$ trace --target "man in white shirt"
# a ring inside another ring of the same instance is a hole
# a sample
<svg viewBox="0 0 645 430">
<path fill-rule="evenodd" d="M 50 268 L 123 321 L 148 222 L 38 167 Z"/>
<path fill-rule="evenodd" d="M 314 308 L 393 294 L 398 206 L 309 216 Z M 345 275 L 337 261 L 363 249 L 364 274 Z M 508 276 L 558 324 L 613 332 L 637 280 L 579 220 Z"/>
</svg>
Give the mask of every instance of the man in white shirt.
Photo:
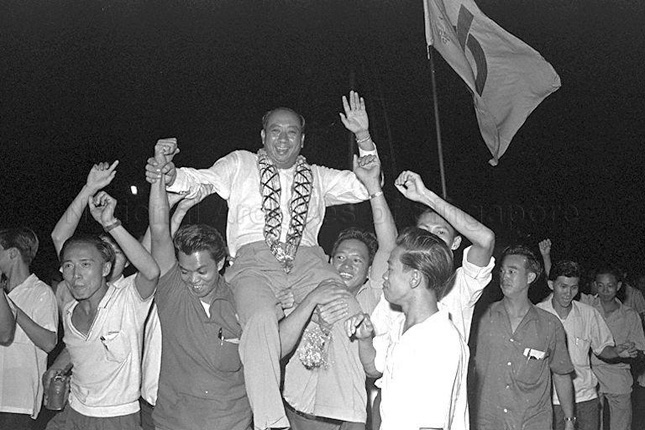
<svg viewBox="0 0 645 430">
<path fill-rule="evenodd" d="M 0 229 L 0 274 L 7 278 L 0 302 L 9 303 L 15 315 L 15 331 L 12 341 L 4 346 L 0 346 L 0 428 L 23 429 L 30 429 L 40 410 L 43 394 L 41 376 L 47 368 L 47 354 L 57 345 L 58 316 L 55 295 L 49 286 L 37 278 L 30 270 L 30 265 L 38 250 L 39 242 L 34 232 L 27 228 Z"/>
<path fill-rule="evenodd" d="M 614 345 L 614 340 L 609 328 L 598 311 L 593 307 L 573 300 L 578 293 L 581 270 L 579 265 L 572 261 L 560 261 L 551 268 L 548 284 L 553 293 L 537 306 L 557 316 L 563 324 L 567 337 L 567 346 L 575 370 L 574 383 L 577 423 L 578 430 L 599 430 L 599 402 L 596 388 L 598 381 L 591 369 L 589 351 L 606 360 L 636 356 L 636 351 L 632 344 Z M 555 388 L 553 392 L 554 414 L 554 430 L 563 430 L 565 424 L 563 411 Z"/>
<path fill-rule="evenodd" d="M 382 375 L 381 430 L 402 430 L 439 429 L 466 430 L 469 425 L 466 388 L 467 368 L 469 353 L 465 341 L 451 321 L 447 311 L 439 310 L 437 298 L 443 296 L 452 283 L 453 269 L 452 253 L 445 243 L 435 235 L 417 228 L 411 228 L 402 233 L 397 240 L 397 246 L 391 253 L 383 287 L 384 298 L 403 309 L 396 317 L 388 333 L 388 344 L 386 349 L 375 349 L 372 340 L 375 331 L 368 314 L 357 314 L 346 321 L 347 336 L 358 338 L 361 361 L 367 374 L 374 377 Z"/>
<path fill-rule="evenodd" d="M 289 426 L 280 394 L 280 340 L 278 322 L 284 315 L 276 295 L 281 290 L 291 287 L 297 304 L 323 280 L 329 278 L 341 280 L 318 245 L 317 238 L 327 206 L 364 201 L 369 198 L 368 192 L 351 171 L 340 171 L 310 164 L 299 154 L 304 144 L 304 118 L 289 108 L 277 108 L 265 114 L 260 135 L 264 147 L 257 152 L 235 151 L 218 160 L 211 168 L 201 170 L 186 168 L 176 169 L 171 159 L 178 151 L 175 138 L 162 140 L 157 145 L 165 145 L 166 164 L 162 166 L 152 158 L 147 161 L 147 180 L 152 183 L 164 176 L 169 191 L 195 194 L 202 185 L 208 187 L 210 193 L 217 193 L 228 202 L 227 242 L 234 263 L 225 273 L 233 290 L 243 332 L 240 344 L 240 354 L 244 367 L 246 387 L 253 412 L 255 429 L 284 428 Z M 346 128 L 354 133 L 361 155 L 374 154 L 376 150 L 368 131 L 369 124 L 364 100 L 352 91 L 348 100 L 343 97 L 345 114 L 340 115 Z M 349 342 L 338 323 L 331 329 L 340 342 Z M 354 311 L 359 308 L 354 300 Z"/>
</svg>

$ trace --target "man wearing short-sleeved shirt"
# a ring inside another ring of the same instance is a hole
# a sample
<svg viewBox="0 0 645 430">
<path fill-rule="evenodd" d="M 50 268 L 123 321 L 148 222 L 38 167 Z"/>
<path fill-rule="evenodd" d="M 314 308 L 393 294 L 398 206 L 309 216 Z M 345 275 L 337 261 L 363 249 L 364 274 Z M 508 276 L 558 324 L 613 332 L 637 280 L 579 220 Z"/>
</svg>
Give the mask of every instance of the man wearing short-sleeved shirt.
<svg viewBox="0 0 645 430">
<path fill-rule="evenodd" d="M 30 265 L 38 250 L 38 239 L 33 231 L 27 228 L 0 229 L 0 274 L 8 279 L 1 294 L 4 302 L 10 306 L 15 318 L 10 322 L 15 331 L 11 340 L 8 344 L 0 346 L 0 428 L 9 428 L 17 430 L 30 427 L 40 411 L 43 394 L 41 375 L 46 370 L 47 354 L 55 347 L 57 340 L 58 317 L 55 297 L 51 288 L 30 272 Z M 2 321 L 3 330 L 12 328 Z"/>
<path fill-rule="evenodd" d="M 575 424 L 573 386 L 570 374 L 574 371 L 567 349 L 564 329 L 557 317 L 533 305 L 528 298 L 528 288 L 540 275 L 541 267 L 532 251 L 522 246 L 508 247 L 503 253 L 500 280 L 500 284 L 504 297 L 501 301 L 492 304 L 483 316 L 479 327 L 475 360 L 476 378 L 474 413 L 477 430 L 498 430 L 503 429 L 544 430 L 552 427 L 551 384 L 552 378 L 565 415 L 565 429 L 573 430 Z"/>
<path fill-rule="evenodd" d="M 550 273 L 548 284 L 554 293 L 536 306 L 558 316 L 567 334 L 568 348 L 575 370 L 574 384 L 578 430 L 599 430 L 599 402 L 596 387 L 598 381 L 591 369 L 591 364 L 589 354 L 590 350 L 596 355 L 604 359 L 626 358 L 635 355 L 636 351 L 628 345 L 624 344 L 614 347 L 614 340 L 609 328 L 598 311 L 591 306 L 572 300 L 577 294 L 581 271 L 580 267 L 576 262 L 564 260 L 556 263 Z M 563 410 L 555 392 L 553 397 L 554 409 L 554 430 L 560 430 L 564 428 Z"/>
</svg>

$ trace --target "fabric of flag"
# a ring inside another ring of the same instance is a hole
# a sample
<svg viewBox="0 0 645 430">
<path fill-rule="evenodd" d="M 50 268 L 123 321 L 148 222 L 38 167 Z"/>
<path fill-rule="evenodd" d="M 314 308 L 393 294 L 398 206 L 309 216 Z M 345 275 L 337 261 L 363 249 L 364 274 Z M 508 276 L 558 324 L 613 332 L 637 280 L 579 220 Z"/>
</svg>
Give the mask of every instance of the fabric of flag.
<svg viewBox="0 0 645 430">
<path fill-rule="evenodd" d="M 472 92 L 476 114 L 482 136 L 493 157 L 488 163 L 494 166 L 507 149 L 513 137 L 529 115 L 543 99 L 560 87 L 560 78 L 550 64 L 535 50 L 516 37 L 506 31 L 482 13 L 473 0 L 424 0 L 427 44 L 433 46 L 466 83 Z"/>
</svg>

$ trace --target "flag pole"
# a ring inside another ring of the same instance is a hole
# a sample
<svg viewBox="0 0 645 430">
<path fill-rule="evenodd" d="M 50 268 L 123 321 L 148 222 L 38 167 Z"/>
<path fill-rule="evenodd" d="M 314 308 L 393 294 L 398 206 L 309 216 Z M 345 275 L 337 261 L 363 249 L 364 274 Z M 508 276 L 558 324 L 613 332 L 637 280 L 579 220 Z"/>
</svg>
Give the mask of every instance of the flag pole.
<svg viewBox="0 0 645 430">
<path fill-rule="evenodd" d="M 447 199 L 447 191 L 443 155 L 441 133 L 438 106 L 438 100 L 436 87 L 435 72 L 432 50 L 430 45 L 427 45 L 428 57 L 430 62 L 431 72 L 431 80 L 433 99 L 434 113 L 436 134 L 440 173 L 442 189 L 442 195 L 444 200 Z"/>
</svg>

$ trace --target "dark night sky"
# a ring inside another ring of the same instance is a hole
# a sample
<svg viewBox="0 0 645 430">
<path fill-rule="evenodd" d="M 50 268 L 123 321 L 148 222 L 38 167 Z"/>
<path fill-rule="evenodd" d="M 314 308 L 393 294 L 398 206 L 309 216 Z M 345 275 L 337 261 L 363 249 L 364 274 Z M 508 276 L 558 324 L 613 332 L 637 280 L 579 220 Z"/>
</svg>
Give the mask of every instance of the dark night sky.
<svg viewBox="0 0 645 430">
<path fill-rule="evenodd" d="M 176 164 L 205 167 L 235 148 L 257 149 L 261 114 L 281 104 L 296 108 L 308 119 L 305 154 L 311 162 L 339 168 L 348 168 L 349 140 L 338 118 L 342 97 L 353 86 L 367 99 L 373 135 L 378 144 L 387 179 L 386 191 L 400 225 L 410 224 L 410 207 L 390 184 L 403 168 L 420 172 L 431 189 L 440 190 L 428 62 L 425 53 L 422 0 L 160 1 L 138 0 L 60 0 L 53 2 L 3 0 L 0 4 L 0 134 L 2 225 L 29 224 L 42 239 L 41 255 L 36 261 L 38 270 L 45 272 L 54 255 L 48 233 L 83 183 L 94 161 L 121 159 L 117 178 L 108 190 L 120 201 L 120 216 L 137 235 L 144 228 L 146 196 L 128 196 L 130 183 L 145 188 L 143 168 L 157 138 L 176 136 L 182 150 Z M 520 0 L 478 1 L 479 6 L 489 17 L 539 51 L 561 75 L 562 88 L 545 100 L 522 127 L 497 168 L 488 166 L 490 156 L 479 134 L 469 92 L 439 56 L 435 57 L 449 196 L 496 231 L 500 245 L 521 238 L 536 241 L 549 235 L 555 241 L 555 258 L 566 256 L 592 261 L 610 257 L 621 263 L 642 263 L 645 207 L 642 196 L 645 188 L 643 142 L 645 137 L 643 67 L 645 63 L 644 5 L 636 1 Z M 367 226 L 369 212 L 363 204 L 353 215 L 348 208 L 331 211 L 321 242 L 352 218 Z M 223 225 L 225 210 L 218 198 L 211 198 L 191 214 L 191 220 Z M 96 228 L 89 220 L 80 227 L 86 230 Z M 388 145 L 387 121 L 393 146 Z"/>
</svg>

